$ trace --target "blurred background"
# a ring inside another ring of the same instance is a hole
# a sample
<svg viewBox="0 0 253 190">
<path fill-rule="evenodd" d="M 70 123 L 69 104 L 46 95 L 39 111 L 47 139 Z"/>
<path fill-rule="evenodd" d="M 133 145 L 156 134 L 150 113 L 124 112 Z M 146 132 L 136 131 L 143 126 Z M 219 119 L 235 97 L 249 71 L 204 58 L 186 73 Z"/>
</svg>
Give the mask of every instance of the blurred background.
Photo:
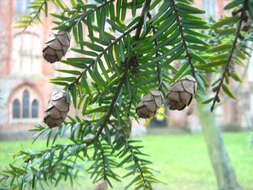
<svg viewBox="0 0 253 190">
<path fill-rule="evenodd" d="M 19 17 L 23 15 L 29 14 L 28 4 L 32 0 L 0 0 L 0 142 L 0 169 L 12 161 L 11 155 L 23 148 L 39 149 L 46 145 L 44 141 L 31 146 L 31 141 L 29 141 L 32 137 L 28 130 L 34 127 L 43 117 L 43 113 L 46 108 L 49 98 L 53 90 L 57 87 L 49 83 L 49 79 L 60 74 L 54 70 L 63 67 L 58 64 L 49 64 L 42 59 L 41 52 L 44 44 L 50 32 L 51 24 L 51 17 L 42 17 L 42 24 L 35 25 L 24 30 L 15 28 L 15 24 Z M 185 110 L 180 112 L 174 111 L 168 111 L 164 108 L 160 109 L 156 117 L 150 120 L 137 122 L 133 121 L 132 136 L 142 136 L 146 151 L 151 154 L 153 160 L 156 164 L 157 170 L 163 170 L 160 177 L 168 183 L 156 189 L 173 189 L 178 188 L 183 190 L 200 189 L 207 190 L 215 189 L 216 185 L 214 176 L 208 159 L 207 152 L 203 138 L 201 135 L 201 128 L 196 111 L 196 105 L 193 103 L 190 107 Z M 225 139 L 238 175 L 239 181 L 245 186 L 247 190 L 253 190 L 253 179 L 252 175 L 253 155 L 253 151 L 250 147 L 250 132 L 253 128 L 253 65 L 248 63 L 253 62 L 250 60 L 240 72 L 243 79 L 243 84 L 232 84 L 238 100 L 233 100 L 224 98 L 222 104 L 215 109 L 216 119 L 223 131 L 231 133 L 225 133 Z M 193 2 L 201 8 L 206 10 L 206 17 L 212 17 L 217 19 L 229 13 L 224 12 L 223 9 L 228 0 L 198 0 Z M 91 188 L 90 182 L 87 182 L 87 189 Z M 51 7 L 49 7 L 51 12 L 58 12 Z M 86 189 L 77 186 L 76 189 Z M 72 115 L 76 111 L 72 109 Z M 61 189 L 66 189 L 62 185 Z M 95 1 L 89 0 L 90 3 Z"/>
</svg>

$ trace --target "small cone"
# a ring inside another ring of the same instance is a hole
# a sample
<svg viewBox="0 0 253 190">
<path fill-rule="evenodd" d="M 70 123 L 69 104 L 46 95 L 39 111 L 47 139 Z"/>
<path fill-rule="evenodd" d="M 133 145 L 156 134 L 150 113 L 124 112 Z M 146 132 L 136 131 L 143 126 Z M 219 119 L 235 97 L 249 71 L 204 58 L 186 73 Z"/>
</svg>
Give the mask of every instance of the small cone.
<svg viewBox="0 0 253 190">
<path fill-rule="evenodd" d="M 61 60 L 63 56 L 65 56 L 66 53 L 70 46 L 70 34 L 66 31 L 58 31 L 52 34 L 51 35 L 48 40 L 45 44 L 45 46 L 43 50 L 43 55 L 44 59 L 51 63 L 53 63 Z"/>
<path fill-rule="evenodd" d="M 167 96 L 167 104 L 170 110 L 182 110 L 191 103 L 192 99 L 195 95 L 197 87 L 197 83 L 195 79 L 192 76 L 188 75 L 176 82 L 172 85 L 170 90 Z"/>
<path fill-rule="evenodd" d="M 100 181 L 96 186 L 94 190 L 107 190 L 108 188 L 107 182 L 103 180 L 104 181 Z"/>
<path fill-rule="evenodd" d="M 142 118 L 148 118 L 153 117 L 156 113 L 157 109 L 162 105 L 162 95 L 160 91 L 151 91 L 151 92 L 145 95 L 142 99 L 138 105 L 136 109 L 137 115 Z"/>
<path fill-rule="evenodd" d="M 55 91 L 52 95 L 52 96 L 48 104 L 48 107 L 45 113 L 44 121 L 50 128 L 60 126 L 65 119 L 69 110 L 69 102 L 65 92 L 59 91 Z"/>
<path fill-rule="evenodd" d="M 242 22 L 241 30 L 242 29 L 244 31 L 249 31 L 251 27 L 252 21 L 252 19 L 249 12 L 247 11 L 246 10 L 244 17 L 244 22 Z"/>
</svg>

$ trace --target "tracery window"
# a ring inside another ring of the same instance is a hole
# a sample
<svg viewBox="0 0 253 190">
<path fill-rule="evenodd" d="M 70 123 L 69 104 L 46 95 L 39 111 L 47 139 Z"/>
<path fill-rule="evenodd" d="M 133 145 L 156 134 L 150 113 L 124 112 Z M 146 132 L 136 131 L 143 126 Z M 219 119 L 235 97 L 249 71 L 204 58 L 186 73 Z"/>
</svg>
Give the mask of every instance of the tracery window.
<svg viewBox="0 0 253 190">
<path fill-rule="evenodd" d="M 31 33 L 20 33 L 16 35 L 15 36 L 13 40 L 13 47 L 12 56 L 13 68 L 12 72 L 15 73 L 27 75 L 36 74 L 40 74 L 41 72 L 41 63 L 40 59 L 41 53 L 41 48 L 39 44 L 41 44 L 40 38 L 35 34 Z"/>
<path fill-rule="evenodd" d="M 22 100 L 22 117 L 25 118 L 29 118 L 29 111 L 30 111 L 29 107 L 29 103 L 30 95 L 28 91 L 29 90 L 25 90 L 23 93 Z"/>
<path fill-rule="evenodd" d="M 32 118 L 38 118 L 39 108 L 38 100 L 34 99 L 32 102 Z"/>
<path fill-rule="evenodd" d="M 35 97 L 31 97 L 30 91 L 26 89 L 20 94 L 22 94 L 20 98 L 18 97 L 13 100 L 12 105 L 12 118 L 15 119 L 34 119 L 39 118 L 39 101 Z"/>
<path fill-rule="evenodd" d="M 13 118 L 16 119 L 20 118 L 20 101 L 17 99 L 16 98 L 13 102 L 12 109 Z"/>
</svg>

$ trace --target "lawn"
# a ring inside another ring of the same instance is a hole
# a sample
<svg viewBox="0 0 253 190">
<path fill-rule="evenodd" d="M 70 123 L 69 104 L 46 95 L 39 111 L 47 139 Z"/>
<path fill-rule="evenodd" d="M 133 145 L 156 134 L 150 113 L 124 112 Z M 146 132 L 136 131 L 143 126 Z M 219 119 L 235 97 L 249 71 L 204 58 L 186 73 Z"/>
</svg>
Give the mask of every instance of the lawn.
<svg viewBox="0 0 253 190">
<path fill-rule="evenodd" d="M 151 154 L 151 159 L 154 163 L 154 167 L 158 172 L 156 176 L 166 184 L 158 184 L 154 189 L 161 190 L 178 190 L 176 189 L 185 190 L 216 190 L 216 183 L 207 153 L 206 145 L 202 136 L 200 135 L 178 135 L 176 136 L 147 136 L 142 139 L 145 147 L 144 152 Z M 249 133 L 226 133 L 224 136 L 225 142 L 238 176 L 238 180 L 245 190 L 253 190 L 253 148 L 250 147 L 249 142 Z M 30 141 L 23 141 L 21 142 L 0 142 L 0 159 L 1 167 L 5 166 L 12 161 L 12 155 L 20 149 L 30 149 L 34 150 L 43 148 L 45 146 L 45 142 L 41 141 L 33 145 L 32 146 Z M 54 189 L 61 190 L 67 190 L 71 189 L 76 190 L 93 190 L 92 185 L 87 177 L 80 178 L 74 188 L 69 188 L 65 183 Z M 130 181 L 125 181 L 122 183 L 116 184 L 114 189 L 119 190 L 124 190 L 123 185 Z M 61 140 L 62 143 L 65 140 Z"/>
</svg>

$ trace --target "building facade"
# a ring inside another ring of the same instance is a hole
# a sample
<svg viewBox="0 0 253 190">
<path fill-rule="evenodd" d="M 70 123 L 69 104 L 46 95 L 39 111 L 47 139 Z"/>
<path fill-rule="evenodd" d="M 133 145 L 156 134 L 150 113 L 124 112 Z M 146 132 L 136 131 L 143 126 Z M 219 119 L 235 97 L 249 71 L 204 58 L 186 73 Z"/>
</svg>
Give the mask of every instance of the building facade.
<svg viewBox="0 0 253 190">
<path fill-rule="evenodd" d="M 53 87 L 49 82 L 49 80 L 53 75 L 53 69 L 51 65 L 43 61 L 41 54 L 43 43 L 47 37 L 49 32 L 49 26 L 47 20 L 47 18 L 43 19 L 43 25 L 37 25 L 28 28 L 24 32 L 23 29 L 16 29 L 15 26 L 17 20 L 20 16 L 28 13 L 29 11 L 27 7 L 29 3 L 29 0 L 0 0 L 0 26 L 1 30 L 0 35 L 0 102 L 0 130 L 22 130 L 33 127 L 42 117 Z"/>
</svg>

